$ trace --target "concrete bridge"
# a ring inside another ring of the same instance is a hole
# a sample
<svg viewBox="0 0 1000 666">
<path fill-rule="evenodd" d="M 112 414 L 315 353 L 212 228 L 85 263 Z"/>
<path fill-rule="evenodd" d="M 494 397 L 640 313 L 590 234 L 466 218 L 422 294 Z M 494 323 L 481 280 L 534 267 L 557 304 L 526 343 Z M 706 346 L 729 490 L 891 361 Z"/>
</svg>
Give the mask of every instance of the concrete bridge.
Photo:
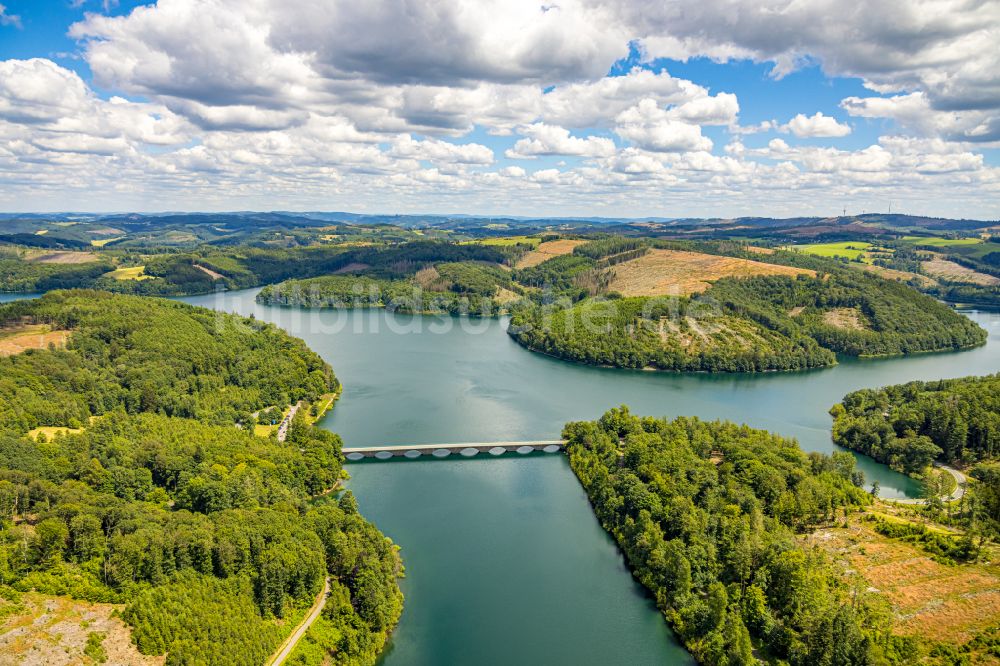
<svg viewBox="0 0 1000 666">
<path fill-rule="evenodd" d="M 431 444 L 373 447 L 357 447 L 343 448 L 342 452 L 348 461 L 359 461 L 369 457 L 380 460 L 399 459 L 416 459 L 426 456 L 445 458 L 454 454 L 465 457 L 472 457 L 482 453 L 498 456 L 508 453 L 528 454 L 537 451 L 549 453 L 557 452 L 565 448 L 565 442 L 560 440 L 544 440 L 542 441 L 518 441 L 477 443 Z"/>
</svg>

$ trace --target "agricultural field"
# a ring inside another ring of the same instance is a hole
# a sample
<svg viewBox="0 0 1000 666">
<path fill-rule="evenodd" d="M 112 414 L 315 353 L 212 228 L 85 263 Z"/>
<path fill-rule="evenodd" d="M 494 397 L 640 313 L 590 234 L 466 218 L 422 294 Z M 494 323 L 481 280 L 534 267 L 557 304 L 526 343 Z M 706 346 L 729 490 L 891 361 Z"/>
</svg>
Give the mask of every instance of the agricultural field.
<svg viewBox="0 0 1000 666">
<path fill-rule="evenodd" d="M 549 241 L 539 244 L 537 248 L 520 259 L 517 263 L 516 268 L 520 269 L 533 267 L 555 257 L 572 253 L 574 248 L 587 242 L 586 240 L 563 239 Z"/>
<path fill-rule="evenodd" d="M 119 268 L 104 274 L 104 277 L 108 277 L 117 280 L 142 280 L 149 279 L 153 276 L 144 275 L 145 266 L 136 266 L 132 267 L 127 267 Z"/>
<path fill-rule="evenodd" d="M 474 244 L 503 247 L 519 245 L 529 245 L 536 250 L 541 243 L 541 238 L 534 236 L 522 236 L 511 236 L 491 238 L 479 239 L 471 241 L 465 241 L 464 244 Z"/>
<path fill-rule="evenodd" d="M 952 254 L 956 254 L 973 259 L 979 260 L 991 253 L 1000 253 L 1000 243 L 992 242 L 982 242 L 974 244 L 948 247 L 947 251 Z"/>
<path fill-rule="evenodd" d="M 831 527 L 819 530 L 804 538 L 807 544 L 821 548 L 839 563 L 847 577 L 860 577 L 868 589 L 884 597 L 892 607 L 898 633 L 957 645 L 968 641 L 978 634 L 1000 623 L 1000 567 L 988 561 L 965 564 L 946 564 L 938 561 L 912 543 L 878 534 L 869 523 L 852 516 L 848 527 Z M 887 520 L 904 520 L 886 514 L 897 510 L 878 504 L 870 513 Z"/>
<path fill-rule="evenodd" d="M 144 666 L 164 663 L 166 657 L 153 657 L 141 655 L 132 641 L 130 628 L 114 613 L 122 607 L 109 604 L 95 603 L 33 593 L 18 593 L 8 588 L 0 597 L 0 664 L 47 665 L 75 665 L 105 663 Z"/>
<path fill-rule="evenodd" d="M 944 258 L 940 255 L 935 254 L 932 259 L 922 262 L 922 268 L 928 275 L 953 282 L 969 283 L 984 286 L 1000 286 L 1000 278 L 976 271 Z"/>
<path fill-rule="evenodd" d="M 0 328 L 0 356 L 12 356 L 31 349 L 47 349 L 50 344 L 60 347 L 64 346 L 70 335 L 70 331 L 62 330 L 52 330 L 50 326 L 42 324 L 32 324 L 4 328 Z"/>
<path fill-rule="evenodd" d="M 789 248 L 795 250 L 818 256 L 830 258 L 846 258 L 851 261 L 863 261 L 870 262 L 869 251 L 874 247 L 873 243 L 858 241 L 788 246 Z"/>
<path fill-rule="evenodd" d="M 921 236 L 906 236 L 901 239 L 902 241 L 916 245 L 921 245 L 935 247 L 949 248 L 959 246 L 965 246 L 983 244 L 983 239 L 974 237 L 968 238 L 919 237 Z"/>
<path fill-rule="evenodd" d="M 115 241 L 121 240 L 125 238 L 125 236 L 118 236 L 114 237 L 99 239 L 92 239 L 90 242 L 92 246 L 99 248 L 103 247 L 108 244 Z"/>
<path fill-rule="evenodd" d="M 79 264 L 97 261 L 100 259 L 96 254 L 90 252 L 68 251 L 38 250 L 30 250 L 25 253 L 24 260 L 35 263 L 62 264 Z"/>
<path fill-rule="evenodd" d="M 760 275 L 784 275 L 793 276 L 801 274 L 815 275 L 814 271 L 738 258 L 676 250 L 654 249 L 636 259 L 613 266 L 611 270 L 613 276 L 607 289 L 625 296 L 648 296 L 687 295 L 704 291 L 716 280 L 728 276 L 745 277 Z"/>
<path fill-rule="evenodd" d="M 973 259 L 982 259 L 985 255 L 996 252 L 1000 252 L 1000 243 L 985 240 L 981 238 L 966 238 L 956 239 L 916 237 L 905 237 L 903 241 L 921 246 L 940 248 L 943 253 L 959 255 Z"/>
</svg>

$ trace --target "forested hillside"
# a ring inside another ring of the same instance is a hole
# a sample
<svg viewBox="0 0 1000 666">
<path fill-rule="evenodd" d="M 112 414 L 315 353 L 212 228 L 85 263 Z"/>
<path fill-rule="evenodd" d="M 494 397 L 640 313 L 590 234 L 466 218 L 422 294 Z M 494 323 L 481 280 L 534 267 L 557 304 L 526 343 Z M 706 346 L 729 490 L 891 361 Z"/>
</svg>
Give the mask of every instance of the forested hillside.
<svg viewBox="0 0 1000 666">
<path fill-rule="evenodd" d="M 856 450 L 908 473 L 920 475 L 935 459 L 950 463 L 966 464 L 994 460 L 1000 452 L 1000 375 L 925 382 L 913 382 L 876 389 L 864 389 L 848 394 L 842 402 L 832 408 L 834 441 L 840 445 Z"/>
<path fill-rule="evenodd" d="M 650 590 L 671 627 L 702 664 L 734 666 L 749 665 L 760 659 L 768 663 L 808 666 L 819 664 L 915 664 L 914 643 L 892 636 L 889 610 L 868 593 L 848 587 L 822 552 L 804 548 L 795 537 L 870 503 L 870 496 L 861 489 L 851 454 L 804 454 L 793 441 L 744 426 L 681 417 L 673 421 L 633 416 L 625 407 L 609 411 L 599 421 L 570 423 L 564 429 L 571 466 L 581 482 L 600 521 L 619 543 L 636 578 Z"/>
<path fill-rule="evenodd" d="M 965 348 L 984 343 L 986 332 L 962 315 L 907 286 L 853 271 L 831 270 L 813 277 L 762 276 L 720 279 L 700 295 L 678 296 L 590 299 L 568 306 L 551 305 L 519 309 L 511 319 L 510 334 L 520 343 L 533 350 L 584 363 L 623 367 L 675 370 L 738 371 L 788 370 L 825 366 L 835 363 L 835 352 L 853 356 L 882 356 Z"/>
<path fill-rule="evenodd" d="M 16 324 L 45 324 L 72 332 L 68 348 L 0 358 L 0 427 L 23 432 L 38 426 L 77 426 L 120 406 L 131 413 L 153 412 L 228 425 L 248 419 L 251 412 L 273 405 L 288 405 L 308 395 L 318 396 L 338 386 L 330 367 L 301 341 L 270 325 L 244 318 L 232 317 L 170 301 L 112 295 L 95 291 L 52 292 L 40 299 L 14 302 L 0 307 L 0 327 Z"/>
<path fill-rule="evenodd" d="M 531 246 L 518 242 L 503 246 L 411 243 L 397 247 L 352 251 L 340 274 L 284 282 L 262 289 L 257 302 L 275 305 L 336 308 L 381 307 L 410 312 L 442 312 L 491 316 L 509 311 L 513 315 L 509 331 L 517 341 L 532 350 L 583 363 L 621 367 L 687 371 L 741 372 L 807 369 L 835 364 L 837 353 L 859 357 L 896 355 L 972 347 L 985 341 L 985 332 L 965 317 L 907 285 L 848 268 L 834 260 L 789 251 L 763 255 L 743 244 L 710 242 L 682 243 L 610 236 L 589 240 L 552 240 L 530 255 L 548 259 L 518 262 Z M 634 296 L 622 298 L 617 285 L 625 285 Z"/>
<path fill-rule="evenodd" d="M 329 605 L 337 639 L 327 647 L 335 663 L 373 663 L 401 610 L 402 598 L 395 580 L 402 569 L 394 546 L 359 514 L 349 492 L 338 502 L 329 494 L 341 477 L 340 438 L 307 424 L 300 409 L 284 442 L 254 436 L 246 426 L 252 411 L 330 393 L 338 385 L 329 367 L 302 343 L 269 325 L 171 302 L 72 290 L 0 307 L 0 325 L 43 322 L 71 333 L 65 349 L 35 349 L 0 359 L 0 585 L 90 600 L 122 603 L 139 650 L 148 654 L 167 654 L 167 664 L 262 664 L 331 577 L 334 595 Z"/>
<path fill-rule="evenodd" d="M 434 261 L 424 258 L 402 266 L 393 264 L 378 269 L 365 264 L 365 273 L 357 275 L 332 275 L 308 279 L 287 281 L 266 287 L 259 292 L 257 301 L 264 304 L 318 308 L 358 308 L 381 307 L 404 312 L 466 314 L 477 316 L 496 316 L 502 312 L 505 305 L 518 299 L 521 289 L 513 283 L 509 274 L 493 263 L 474 261 Z"/>
<path fill-rule="evenodd" d="M 506 256 L 494 247 L 419 240 L 400 242 L 384 231 L 390 238 L 379 237 L 379 243 L 351 240 L 363 236 L 355 231 L 355 235 L 341 234 L 330 242 L 301 246 L 201 246 L 184 252 L 157 244 L 143 251 L 99 247 L 86 252 L 53 252 L 47 256 L 40 251 L 0 245 L 0 292 L 37 292 L 65 288 L 94 288 L 113 292 L 146 295 L 179 295 L 207 293 L 221 289 L 240 289 L 275 283 L 283 280 L 332 274 L 346 267 L 362 265 L 382 277 L 403 275 L 415 271 L 412 267 L 437 262 L 481 261 L 501 262 Z"/>
</svg>

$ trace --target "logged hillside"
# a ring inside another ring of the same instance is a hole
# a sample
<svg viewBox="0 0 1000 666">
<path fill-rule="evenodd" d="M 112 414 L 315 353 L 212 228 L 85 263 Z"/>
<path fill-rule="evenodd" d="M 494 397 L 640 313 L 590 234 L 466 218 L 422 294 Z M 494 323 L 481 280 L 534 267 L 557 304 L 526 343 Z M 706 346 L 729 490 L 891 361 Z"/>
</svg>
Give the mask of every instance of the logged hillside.
<svg viewBox="0 0 1000 666">
<path fill-rule="evenodd" d="M 689 295 L 707 290 L 714 282 L 726 277 L 750 277 L 762 275 L 815 275 L 814 271 L 739 258 L 669 249 L 655 249 L 634 260 L 622 263 L 614 267 L 608 289 L 626 296 L 654 296 Z"/>
<path fill-rule="evenodd" d="M 32 349 L 0 359 L 0 588 L 124 604 L 123 616 L 141 653 L 166 656 L 166 664 L 262 664 L 330 578 L 335 595 L 327 608 L 339 639 L 331 649 L 340 663 L 372 664 L 399 616 L 402 600 L 396 581 L 401 569 L 395 547 L 360 515 L 349 492 L 338 501 L 328 494 L 341 480 L 341 441 L 334 433 L 310 427 L 300 409 L 284 442 L 251 434 L 250 412 L 318 397 L 338 387 L 330 368 L 301 342 L 270 325 L 166 301 L 86 291 L 68 291 L 0 307 L 0 324 L 45 324 L 70 332 L 65 348 Z"/>
</svg>

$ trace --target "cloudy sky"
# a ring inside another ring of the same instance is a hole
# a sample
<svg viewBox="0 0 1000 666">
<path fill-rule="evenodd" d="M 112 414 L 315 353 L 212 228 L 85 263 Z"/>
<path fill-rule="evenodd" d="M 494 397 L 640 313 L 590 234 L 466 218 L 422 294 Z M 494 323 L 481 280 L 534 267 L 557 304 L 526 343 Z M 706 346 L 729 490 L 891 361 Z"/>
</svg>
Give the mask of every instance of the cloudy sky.
<svg viewBox="0 0 1000 666">
<path fill-rule="evenodd" d="M 610 216 L 801 215 L 892 211 L 1000 219 L 1000 2 L 991 0 L 597 0 L 162 0 L 0 0 L 0 211 L 312 210 Z"/>
</svg>

